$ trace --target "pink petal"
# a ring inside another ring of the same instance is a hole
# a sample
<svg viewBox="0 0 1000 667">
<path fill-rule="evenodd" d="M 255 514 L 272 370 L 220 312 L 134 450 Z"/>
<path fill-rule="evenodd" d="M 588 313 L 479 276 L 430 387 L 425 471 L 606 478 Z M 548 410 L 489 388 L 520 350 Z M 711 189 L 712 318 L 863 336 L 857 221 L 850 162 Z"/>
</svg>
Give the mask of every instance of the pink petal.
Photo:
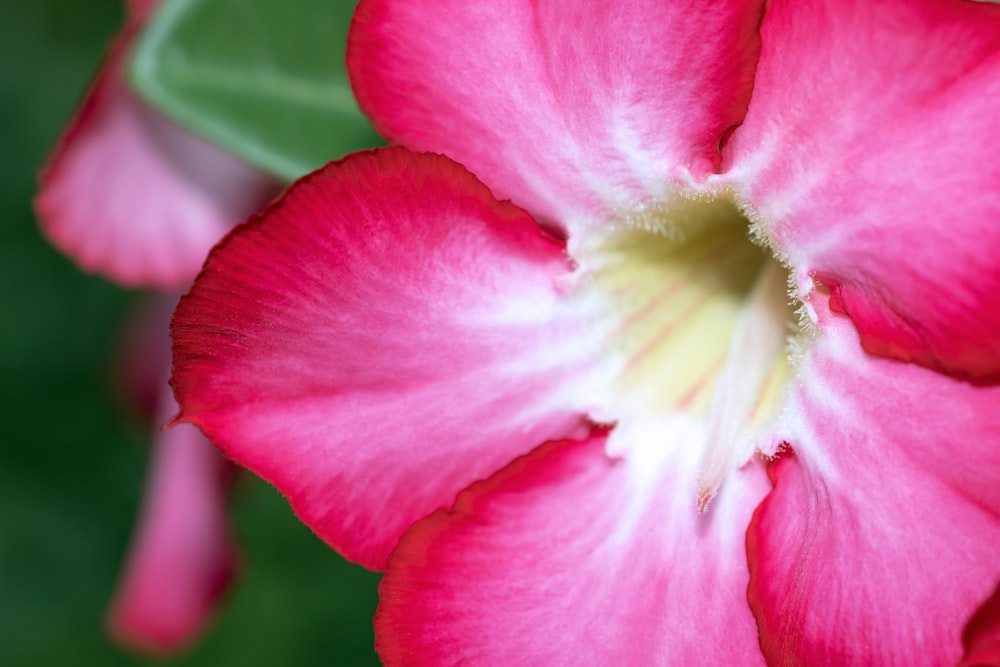
<svg viewBox="0 0 1000 667">
<path fill-rule="evenodd" d="M 959 667 L 976 667 L 1000 665 L 1000 585 L 995 592 L 980 608 L 966 627 L 963 637 L 966 652 Z"/>
<path fill-rule="evenodd" d="M 604 453 L 604 438 L 596 437 L 584 442 L 557 442 L 542 447 L 460 495 L 453 511 L 439 511 L 414 526 L 393 553 L 380 588 L 380 608 L 375 620 L 378 650 L 386 664 L 590 665 L 763 665 L 753 618 L 746 604 L 745 526 L 768 484 L 758 463 L 731 480 L 709 514 L 698 514 L 693 469 L 679 470 L 679 456 L 668 456 L 653 467 L 627 460 L 610 460 Z M 685 443 L 662 443 L 676 452 Z"/>
<path fill-rule="evenodd" d="M 52 243 L 87 271 L 98 273 L 123 285 L 166 288 L 181 286 L 193 279 L 210 247 L 233 225 L 264 204 L 276 191 L 276 186 L 265 177 L 226 154 L 178 128 L 136 99 L 124 84 L 126 57 L 140 26 L 133 20 L 110 48 L 104 66 L 43 173 L 36 208 L 43 230 Z"/>
<path fill-rule="evenodd" d="M 441 156 L 391 149 L 355 154 L 304 178 L 262 216 L 237 230 L 213 252 L 190 294 L 182 299 L 174 319 L 175 388 L 183 409 L 181 419 L 197 424 L 228 455 L 277 485 L 306 523 L 345 556 L 377 569 L 408 525 L 437 508 L 451 504 L 457 492 L 545 440 L 577 432 L 589 390 L 579 369 L 592 350 L 587 322 L 562 308 L 557 283 L 569 270 L 561 244 L 542 234 L 528 214 L 508 203 L 499 203 L 467 170 Z"/>
<path fill-rule="evenodd" d="M 236 570 L 236 551 L 227 526 L 225 490 L 232 468 L 193 426 L 182 425 L 160 433 L 156 441 L 151 472 L 137 534 L 108 616 L 109 629 L 115 639 L 125 645 L 147 652 L 158 654 L 174 651 L 191 642 L 210 619 Z"/>
<path fill-rule="evenodd" d="M 764 220 L 764 228 L 801 271 L 800 280 L 816 279 L 834 292 L 834 304 L 856 323 L 866 350 L 978 380 L 1000 377 L 1000 309 L 995 307 L 1000 285 L 1000 199 L 995 195 L 1000 176 L 1000 135 L 996 111 L 1000 102 L 1000 7 L 981 3 L 940 0 L 803 2 L 780 0 L 769 4 L 762 30 L 763 44 L 752 101 L 744 124 L 732 135 L 725 167 L 736 180 L 750 180 L 745 195 Z"/>
<path fill-rule="evenodd" d="M 139 21 L 146 21 L 161 3 L 161 0 L 126 0 L 126 7 L 129 14 L 130 18 Z"/>
<path fill-rule="evenodd" d="M 952 665 L 962 656 L 961 635 L 966 620 L 992 590 L 1000 571 L 997 547 L 1000 543 L 1000 412 L 1000 387 L 980 387 L 912 365 L 867 355 L 860 348 L 857 333 L 842 316 L 831 315 L 802 369 L 777 437 L 791 444 L 797 455 L 783 454 L 770 470 L 776 487 L 760 507 L 748 534 L 751 567 L 750 600 L 758 616 L 765 654 L 779 665 Z"/>
<path fill-rule="evenodd" d="M 410 148 L 444 153 L 465 165 L 503 198 L 509 197 L 552 225 L 607 219 L 664 197 L 671 183 L 716 171 L 720 135 L 742 119 L 748 99 L 759 45 L 757 31 L 762 3 L 731 0 L 710 3 L 643 0 L 598 3 L 505 1 L 478 3 L 450 0 L 417 3 L 364 0 L 359 6 L 349 38 L 348 67 L 358 100 L 383 135 Z"/>
</svg>

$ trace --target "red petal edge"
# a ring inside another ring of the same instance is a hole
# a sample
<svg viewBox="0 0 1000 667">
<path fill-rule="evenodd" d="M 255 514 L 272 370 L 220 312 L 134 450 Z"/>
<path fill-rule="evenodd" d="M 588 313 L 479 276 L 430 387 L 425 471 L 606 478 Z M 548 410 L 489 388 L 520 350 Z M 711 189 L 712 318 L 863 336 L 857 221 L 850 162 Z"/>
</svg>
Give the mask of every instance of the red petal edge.
<svg viewBox="0 0 1000 667">
<path fill-rule="evenodd" d="M 962 637 L 966 652 L 958 667 L 1000 667 L 1000 583 L 997 590 L 980 608 L 967 625 Z"/>
</svg>

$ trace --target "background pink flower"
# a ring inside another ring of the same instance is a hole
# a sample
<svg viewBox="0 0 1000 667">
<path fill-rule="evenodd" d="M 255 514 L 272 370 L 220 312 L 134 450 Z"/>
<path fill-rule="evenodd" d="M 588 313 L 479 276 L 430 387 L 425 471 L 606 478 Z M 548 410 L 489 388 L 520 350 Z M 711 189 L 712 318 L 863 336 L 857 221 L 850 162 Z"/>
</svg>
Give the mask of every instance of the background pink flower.
<svg viewBox="0 0 1000 667">
<path fill-rule="evenodd" d="M 176 290 L 190 283 L 210 247 L 234 224 L 266 202 L 279 188 L 268 178 L 175 126 L 137 98 L 125 85 L 125 67 L 131 45 L 157 3 L 137 0 L 128 4 L 125 26 L 110 47 L 104 64 L 42 174 L 36 209 L 43 230 L 52 242 L 85 270 L 96 272 L 123 286 Z M 155 653 L 173 651 L 191 642 L 211 615 L 235 571 L 235 549 L 224 519 L 227 464 L 195 429 L 187 427 L 156 435 L 147 497 L 133 547 L 108 618 L 110 632 L 120 643 Z M 175 410 L 166 383 L 169 347 L 163 315 L 145 327 L 130 361 L 156 391 L 156 430 Z M 167 296 L 168 309 L 175 297 Z"/>
</svg>

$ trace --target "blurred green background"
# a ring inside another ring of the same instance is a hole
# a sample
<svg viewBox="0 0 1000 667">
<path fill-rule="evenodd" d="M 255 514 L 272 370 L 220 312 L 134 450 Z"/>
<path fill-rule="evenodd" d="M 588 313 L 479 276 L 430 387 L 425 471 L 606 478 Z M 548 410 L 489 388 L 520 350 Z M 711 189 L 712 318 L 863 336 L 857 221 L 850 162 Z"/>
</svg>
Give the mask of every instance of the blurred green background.
<svg viewBox="0 0 1000 667">
<path fill-rule="evenodd" d="M 0 404 L 3 414 L 0 454 L 0 665 L 134 665 L 146 663 L 109 645 L 102 631 L 103 615 L 127 546 L 146 473 L 148 430 L 119 400 L 112 374 L 114 351 L 130 311 L 140 296 L 79 272 L 41 238 L 30 205 L 38 169 L 79 100 L 121 18 L 120 0 L 0 0 L 0 123 L 5 141 L 0 182 L 0 284 L 3 290 L 3 325 L 0 329 Z M 377 665 L 370 622 L 376 606 L 377 576 L 343 562 L 293 517 L 284 501 L 270 487 L 245 475 L 234 493 L 233 512 L 244 555 L 243 575 L 216 621 L 201 642 L 180 658 L 156 661 L 168 665 Z"/>
</svg>

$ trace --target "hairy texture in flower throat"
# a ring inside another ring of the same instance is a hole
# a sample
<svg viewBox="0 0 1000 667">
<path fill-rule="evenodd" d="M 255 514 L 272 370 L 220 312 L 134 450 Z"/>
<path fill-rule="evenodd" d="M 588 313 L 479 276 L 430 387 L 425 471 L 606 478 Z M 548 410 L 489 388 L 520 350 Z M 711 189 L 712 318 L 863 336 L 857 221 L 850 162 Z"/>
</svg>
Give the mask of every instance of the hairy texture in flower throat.
<svg viewBox="0 0 1000 667">
<path fill-rule="evenodd" d="M 775 415 L 790 370 L 785 345 L 794 328 L 784 268 L 748 237 L 749 222 L 729 196 L 693 194 L 622 215 L 621 221 L 583 234 L 570 241 L 570 252 L 579 267 L 576 273 L 579 307 L 595 309 L 616 359 L 617 375 L 609 384 L 608 392 L 592 415 L 597 421 L 618 423 L 608 443 L 612 455 L 645 446 L 641 430 L 650 423 L 659 423 L 672 442 L 684 442 L 698 458 L 698 508 L 704 512 L 728 473 L 745 463 L 755 453 L 755 433 Z M 697 443 L 670 437 L 678 432 L 691 433 L 693 428 Z"/>
</svg>

